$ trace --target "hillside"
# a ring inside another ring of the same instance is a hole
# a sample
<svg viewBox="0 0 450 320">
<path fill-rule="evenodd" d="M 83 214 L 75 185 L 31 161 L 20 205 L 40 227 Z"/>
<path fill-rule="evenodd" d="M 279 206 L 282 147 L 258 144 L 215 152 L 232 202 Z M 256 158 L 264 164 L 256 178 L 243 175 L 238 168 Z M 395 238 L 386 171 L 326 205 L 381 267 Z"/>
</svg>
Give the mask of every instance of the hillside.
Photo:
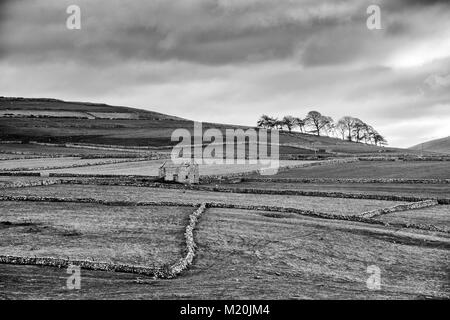
<svg viewBox="0 0 450 320">
<path fill-rule="evenodd" d="M 450 154 L 450 135 L 449 137 L 433 140 L 426 142 L 422 144 L 419 144 L 409 148 L 409 149 L 414 150 L 420 151 L 422 150 L 432 152 L 436 152 L 441 153 Z"/>
<path fill-rule="evenodd" d="M 43 98 L 39 99 L 33 98 L 7 97 L 0 97 L 0 117 L 23 117 L 54 118 L 66 117 L 75 118 L 104 119 L 144 119 L 167 120 L 185 120 L 181 118 L 156 112 L 121 106 L 111 106 L 106 104 L 102 104 L 81 102 L 70 102 L 54 99 L 47 99 Z"/>
<path fill-rule="evenodd" d="M 159 147 L 172 145 L 176 143 L 171 141 L 171 135 L 174 130 L 180 128 L 185 128 L 193 132 L 193 121 L 184 119 L 155 112 L 132 108 L 80 102 L 69 102 L 52 99 L 10 98 L 0 97 L 0 140 L 7 140 L 34 141 L 50 143 L 65 143 L 69 142 L 131 146 L 148 146 Z M 280 132 L 280 154 L 312 154 L 315 150 L 323 153 L 356 154 L 377 154 L 384 152 L 417 153 L 403 149 L 379 147 L 327 137 L 320 137 L 299 133 L 290 133 L 284 131 Z M 214 127 L 223 131 L 230 128 L 241 128 L 246 129 L 247 127 L 225 124 L 203 123 L 203 129 Z"/>
</svg>

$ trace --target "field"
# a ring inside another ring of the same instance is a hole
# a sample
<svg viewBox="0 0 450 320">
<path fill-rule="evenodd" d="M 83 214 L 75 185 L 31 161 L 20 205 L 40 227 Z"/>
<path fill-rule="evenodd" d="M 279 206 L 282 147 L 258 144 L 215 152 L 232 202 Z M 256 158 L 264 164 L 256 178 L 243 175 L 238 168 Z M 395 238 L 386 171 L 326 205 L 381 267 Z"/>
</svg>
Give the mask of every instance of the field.
<svg viewBox="0 0 450 320">
<path fill-rule="evenodd" d="M 428 208 L 412 210 L 402 212 L 398 212 L 394 214 L 388 214 L 379 216 L 377 219 L 391 223 L 400 222 L 404 223 L 427 224 L 431 224 L 444 227 L 450 230 L 450 221 L 449 217 L 450 213 L 450 205 L 441 205 Z"/>
<path fill-rule="evenodd" d="M 0 161 L 0 171 L 6 171 L 25 170 L 30 171 L 37 170 L 41 170 L 47 168 L 71 167 L 99 165 L 99 164 L 111 162 L 133 161 L 133 159 L 124 159 L 122 158 L 118 159 L 112 158 L 90 159 L 83 159 L 75 157 L 64 157 L 62 158 L 50 158 L 28 159 L 6 160 Z"/>
<path fill-rule="evenodd" d="M 278 173 L 272 178 L 378 178 L 376 179 L 385 178 L 422 179 L 450 179 L 450 166 L 448 161 L 362 161 L 356 163 L 332 164 L 321 166 L 295 169 Z"/>
<path fill-rule="evenodd" d="M 395 230 L 391 228 L 381 228 L 359 223 L 323 220 L 291 215 L 275 218 L 265 216 L 263 212 L 223 209 L 209 209 L 199 224 L 197 233 L 198 251 L 195 264 L 181 276 L 172 280 L 150 279 L 144 281 L 139 275 L 82 270 L 82 289 L 77 291 L 63 289 L 68 275 L 63 270 L 41 267 L 0 265 L 0 274 L 3 280 L 0 285 L 3 298 L 74 299 L 150 299 L 331 299 L 404 299 L 449 298 L 448 277 L 448 252 L 450 243 L 447 236 Z M 381 270 L 382 290 L 368 290 L 366 284 L 368 276 L 367 267 L 376 264 Z"/>
<path fill-rule="evenodd" d="M 392 195 L 433 198 L 445 198 L 450 199 L 450 184 L 418 184 L 396 183 L 336 183 L 320 183 L 282 182 L 278 181 L 274 182 L 262 182 L 257 180 L 245 181 L 237 183 L 221 183 L 220 186 L 227 188 L 250 188 L 266 190 L 289 190 L 308 191 L 331 192 L 337 192 L 351 194 L 364 194 L 369 195 L 374 194 L 387 196 Z"/>
<path fill-rule="evenodd" d="M 0 255 L 31 256 L 61 258 L 68 258 L 78 260 L 94 260 L 115 263 L 130 263 L 138 265 L 161 265 L 172 262 L 182 256 L 184 226 L 190 213 L 194 209 L 186 207 L 157 207 L 153 206 L 137 207 L 123 207 L 119 206 L 109 207 L 103 205 L 74 203 L 24 202 L 2 202 L 0 213 L 1 218 L 0 225 L 2 240 L 0 247 Z"/>
<path fill-rule="evenodd" d="M 65 174 L 99 175 L 131 175 L 154 176 L 158 176 L 159 167 L 167 160 L 163 159 L 161 160 L 154 160 L 103 165 L 98 165 L 94 167 L 82 167 L 58 169 L 46 170 L 42 170 L 42 172 Z M 269 166 L 265 164 L 210 164 L 199 164 L 199 171 L 200 175 L 222 175 L 247 172 L 266 168 Z M 280 166 L 292 166 L 310 163 L 312 161 L 280 160 Z"/>
<path fill-rule="evenodd" d="M 47 146 L 36 144 L 24 144 L 12 143 L 10 144 L 0 144 L 0 158 L 7 157 L 14 157 L 14 158 L 22 156 L 42 156 L 44 157 L 50 155 L 66 156 L 81 155 L 85 156 L 90 155 L 107 155 L 112 153 L 117 154 L 122 154 L 126 155 L 129 154 L 129 151 L 112 151 L 99 149 L 77 148 L 64 147 L 52 146 Z M 145 153 L 143 150 L 141 153 Z"/>
<path fill-rule="evenodd" d="M 69 178 L 65 184 L 12 188 L 7 185 L 16 182 L 41 181 L 46 178 L 21 176 L 4 176 L 0 178 L 1 207 L 0 212 L 1 256 L 38 257 L 142 266 L 154 270 L 172 265 L 185 254 L 185 228 L 196 204 L 209 203 L 195 230 L 196 251 L 193 263 L 177 277 L 168 279 L 128 273 L 82 269 L 82 290 L 66 290 L 67 274 L 64 269 L 44 266 L 0 264 L 0 298 L 7 299 L 149 299 L 382 299 L 449 299 L 450 205 L 436 205 L 426 208 L 381 214 L 369 219 L 361 219 L 363 213 L 405 205 L 411 202 L 329 196 L 302 196 L 282 193 L 296 191 L 340 192 L 354 194 L 448 199 L 449 183 L 360 183 L 356 182 L 312 183 L 285 182 L 283 175 L 302 176 L 301 172 L 320 172 L 338 168 L 337 173 L 347 172 L 349 164 L 342 163 L 285 170 L 275 176 L 252 176 L 246 181 L 230 183 L 225 180 L 203 185 L 204 190 L 179 186 L 145 186 L 109 185 L 113 180 L 103 179 Z M 442 162 L 370 162 L 353 163 L 355 175 L 345 174 L 346 178 L 362 177 L 357 173 L 371 163 L 373 171 L 397 170 L 405 175 L 412 167 L 440 172 L 446 169 Z M 141 173 L 144 167 L 154 171 L 162 160 L 73 168 L 66 170 L 92 170 L 93 174 L 104 173 L 100 167 L 119 167 Z M 382 284 L 378 290 L 368 289 L 368 266 L 379 268 Z M 16 165 L 42 164 L 43 159 L 19 160 Z M 261 194 L 256 190 L 277 190 L 278 194 Z M 67 164 L 81 159 L 62 158 Z M 326 176 L 313 174 L 314 179 Z M 328 173 L 328 180 L 337 177 Z"/>
<path fill-rule="evenodd" d="M 43 197 L 72 198 L 78 199 L 91 198 L 100 200 L 117 201 L 149 202 L 156 201 L 162 202 L 187 203 L 216 202 L 233 205 L 274 206 L 278 206 L 286 208 L 294 208 L 308 210 L 316 210 L 319 212 L 342 215 L 360 214 L 366 211 L 393 206 L 402 202 L 393 201 L 354 199 L 332 198 L 281 195 L 247 194 L 200 191 L 177 189 L 151 188 L 139 187 L 111 186 L 79 185 L 52 185 L 50 186 L 35 187 L 7 190 L 2 193 L 5 195 L 23 195 Z"/>
<path fill-rule="evenodd" d="M 0 117 L 0 138 L 4 140 L 37 141 L 47 143 L 85 143 L 119 145 L 136 146 L 170 146 L 176 144 L 170 139 L 173 130 L 183 128 L 193 132 L 193 121 L 159 113 L 126 107 L 78 102 L 71 102 L 49 99 L 0 98 L 0 111 L 4 112 L 14 110 L 22 112 L 28 110 L 52 112 L 74 112 L 86 114 L 119 113 L 134 114 L 133 119 L 109 119 L 105 118 L 85 119 L 78 119 L 74 117 L 58 118 L 55 122 L 55 118 L 15 117 Z M 298 148 L 312 149 L 324 149 L 334 152 L 352 154 L 370 154 L 382 152 L 384 154 L 398 153 L 409 154 L 418 154 L 418 151 L 374 146 L 358 143 L 343 141 L 339 139 L 326 137 L 318 137 L 306 134 L 281 131 L 280 136 L 280 144 L 285 145 L 281 149 L 282 153 L 293 154 L 299 154 Z M 203 129 L 213 128 L 221 130 L 241 128 L 248 129 L 248 127 L 213 123 L 203 123 Z M 311 155 L 310 151 L 304 150 L 305 155 Z"/>
<path fill-rule="evenodd" d="M 168 158 L 175 141 L 171 141 L 172 131 L 182 128 L 193 131 L 193 121 L 154 112 L 123 107 L 48 99 L 0 98 L 0 299 L 450 299 L 450 161 L 442 155 L 414 150 L 382 147 L 295 132 L 279 131 L 280 171 L 273 175 L 260 175 L 261 165 L 199 165 L 200 183 L 193 185 L 157 180 L 159 168 Z M 81 290 L 69 290 L 67 267 L 73 264 L 81 267 Z M 204 122 L 203 128 L 230 129 L 246 127 Z M 245 151 L 248 144 L 240 143 L 235 149 Z"/>
</svg>

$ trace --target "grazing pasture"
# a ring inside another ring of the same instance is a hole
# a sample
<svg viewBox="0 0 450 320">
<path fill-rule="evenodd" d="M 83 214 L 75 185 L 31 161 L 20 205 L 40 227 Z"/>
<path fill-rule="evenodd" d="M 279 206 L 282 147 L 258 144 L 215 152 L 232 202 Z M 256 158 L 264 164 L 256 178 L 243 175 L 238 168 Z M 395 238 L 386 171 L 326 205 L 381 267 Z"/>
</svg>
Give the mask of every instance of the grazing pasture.
<svg viewBox="0 0 450 320">
<path fill-rule="evenodd" d="M 423 184 L 419 183 L 415 184 L 401 183 L 308 183 L 286 182 L 273 182 L 246 181 L 238 183 L 221 183 L 220 186 L 232 188 L 268 189 L 285 190 L 313 191 L 334 192 L 348 193 L 352 194 L 356 193 L 367 194 L 407 196 L 429 198 L 445 198 L 450 199 L 450 184 Z"/>
<path fill-rule="evenodd" d="M 114 151 L 98 149 L 86 148 L 81 148 L 57 146 L 50 146 L 34 144 L 0 144 L 0 153 L 5 152 L 0 157 L 6 156 L 8 152 L 13 153 L 24 153 L 28 157 L 34 155 L 39 155 L 43 156 L 48 155 L 59 155 L 64 156 L 81 155 L 85 156 L 100 155 L 107 155 L 112 153 L 117 154 L 121 154 L 125 155 L 131 153 L 128 151 Z M 11 157 L 20 157 L 20 154 L 10 154 Z M 142 150 L 141 153 L 145 154 L 145 150 Z"/>
<path fill-rule="evenodd" d="M 387 214 L 376 217 L 377 220 L 379 220 L 391 223 L 399 222 L 402 223 L 425 224 L 431 224 L 445 228 L 450 231 L 450 205 L 440 205 L 427 208 L 411 210 Z"/>
<path fill-rule="evenodd" d="M 84 260 L 150 266 L 161 266 L 167 263 L 172 263 L 182 256 L 184 247 L 184 228 L 187 223 L 189 214 L 193 211 L 193 207 L 174 207 L 152 206 L 137 207 L 129 206 L 108 206 L 96 204 L 39 202 L 14 202 L 2 201 L 0 209 L 0 232 L 2 241 L 0 243 L 0 255 L 29 256 L 60 258 L 69 258 L 73 260 Z"/>
<path fill-rule="evenodd" d="M 208 209 L 199 223 L 196 238 L 198 249 L 196 260 L 190 269 L 177 278 L 169 280 L 147 278 L 139 275 L 82 270 L 81 290 L 68 290 L 64 288 L 67 277 L 65 270 L 45 267 L 0 265 L 0 298 L 79 299 L 278 299 L 404 299 L 449 298 L 448 269 L 449 236 L 417 231 L 400 231 L 390 228 L 345 221 L 323 220 L 300 216 L 286 215 L 271 217 L 269 212 L 228 209 Z M 366 284 L 368 278 L 367 267 L 373 265 L 380 267 L 382 285 L 380 290 L 370 290 Z"/>
<path fill-rule="evenodd" d="M 127 159 L 119 158 L 111 158 L 89 159 L 82 159 L 78 157 L 62 157 L 60 158 L 48 158 L 30 159 L 8 160 L 0 161 L 0 171 L 15 170 L 25 170 L 29 171 L 50 167 L 59 167 L 82 166 L 90 166 L 110 162 L 121 161 L 119 162 L 127 161 Z M 134 159 L 128 159 L 128 161 L 134 161 Z"/>
<path fill-rule="evenodd" d="M 375 178 L 379 179 L 384 178 L 423 179 L 450 179 L 450 162 L 446 161 L 359 161 L 359 162 L 331 164 L 321 166 L 300 168 L 296 168 L 286 171 L 282 171 L 272 177 L 276 178 Z M 258 177 L 257 174 L 252 177 Z"/>
<path fill-rule="evenodd" d="M 343 215 L 353 215 L 381 208 L 390 207 L 404 202 L 376 200 L 333 198 L 301 196 L 256 194 L 248 194 L 190 190 L 140 187 L 118 186 L 74 185 L 52 185 L 50 186 L 34 187 L 4 190 L 3 195 L 30 195 L 44 197 L 89 198 L 100 199 L 114 201 L 130 201 L 141 202 L 160 201 L 158 202 L 167 201 L 183 204 L 185 203 L 218 202 L 228 204 L 248 205 L 259 206 L 275 206 L 308 210 L 314 210 L 320 212 Z"/>
<path fill-rule="evenodd" d="M 129 175 L 152 176 L 158 176 L 159 168 L 166 160 L 162 159 L 160 160 L 153 160 L 136 162 L 100 165 L 93 167 L 85 167 L 60 169 L 44 170 L 44 172 L 49 172 L 61 174 L 111 175 Z M 269 165 L 263 164 L 199 164 L 199 171 L 200 175 L 223 175 L 239 173 L 249 172 L 270 167 Z M 311 163 L 312 161 L 288 160 L 280 160 L 280 167 L 289 166 L 293 166 Z"/>
</svg>

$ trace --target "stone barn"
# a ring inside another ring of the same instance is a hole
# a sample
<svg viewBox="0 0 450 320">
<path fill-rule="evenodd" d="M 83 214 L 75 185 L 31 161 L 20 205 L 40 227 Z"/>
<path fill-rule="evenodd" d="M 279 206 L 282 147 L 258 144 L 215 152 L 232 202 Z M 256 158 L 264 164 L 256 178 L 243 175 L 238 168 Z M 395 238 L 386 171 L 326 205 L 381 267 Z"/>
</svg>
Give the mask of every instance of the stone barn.
<svg viewBox="0 0 450 320">
<path fill-rule="evenodd" d="M 166 161 L 160 166 L 159 171 L 159 177 L 166 181 L 170 181 L 182 183 L 193 184 L 199 183 L 199 168 L 198 164 L 193 161 L 187 161 L 180 164 L 176 164 L 172 162 Z"/>
</svg>

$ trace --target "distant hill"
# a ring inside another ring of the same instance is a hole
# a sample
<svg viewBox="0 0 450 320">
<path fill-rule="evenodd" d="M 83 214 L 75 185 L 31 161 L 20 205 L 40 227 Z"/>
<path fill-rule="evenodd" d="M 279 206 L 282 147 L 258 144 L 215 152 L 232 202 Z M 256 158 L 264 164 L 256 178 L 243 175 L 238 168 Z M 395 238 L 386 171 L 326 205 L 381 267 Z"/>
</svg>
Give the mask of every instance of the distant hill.
<svg viewBox="0 0 450 320">
<path fill-rule="evenodd" d="M 181 118 L 156 112 L 127 107 L 117 106 L 111 106 L 106 104 L 102 104 L 82 102 L 69 102 L 55 99 L 37 98 L 3 97 L 0 97 L 0 117 L 8 116 L 13 117 L 62 118 L 61 117 L 67 118 L 114 119 L 131 119 L 184 120 Z"/>
<path fill-rule="evenodd" d="M 419 144 L 409 148 L 409 149 L 414 150 L 418 150 L 418 151 L 422 150 L 432 152 L 436 152 L 441 153 L 450 154 L 450 135 L 449 137 L 433 140 L 423 143 L 424 144 Z"/>
<path fill-rule="evenodd" d="M 175 129 L 184 128 L 193 131 L 193 121 L 156 112 L 127 107 L 81 102 L 69 102 L 53 99 L 17 98 L 0 97 L 0 140 L 15 141 L 35 141 L 49 143 L 83 143 L 128 146 L 142 146 L 161 147 L 174 145 L 178 142 L 171 141 L 171 134 Z M 347 154 L 352 155 L 392 153 L 417 153 L 417 151 L 402 149 L 381 147 L 360 143 L 344 141 L 336 138 L 322 137 L 295 132 L 280 131 L 280 153 L 287 155 L 310 154 Z M 220 130 L 239 128 L 246 129 L 250 127 L 229 124 L 203 123 L 203 129 L 216 128 Z"/>
</svg>

